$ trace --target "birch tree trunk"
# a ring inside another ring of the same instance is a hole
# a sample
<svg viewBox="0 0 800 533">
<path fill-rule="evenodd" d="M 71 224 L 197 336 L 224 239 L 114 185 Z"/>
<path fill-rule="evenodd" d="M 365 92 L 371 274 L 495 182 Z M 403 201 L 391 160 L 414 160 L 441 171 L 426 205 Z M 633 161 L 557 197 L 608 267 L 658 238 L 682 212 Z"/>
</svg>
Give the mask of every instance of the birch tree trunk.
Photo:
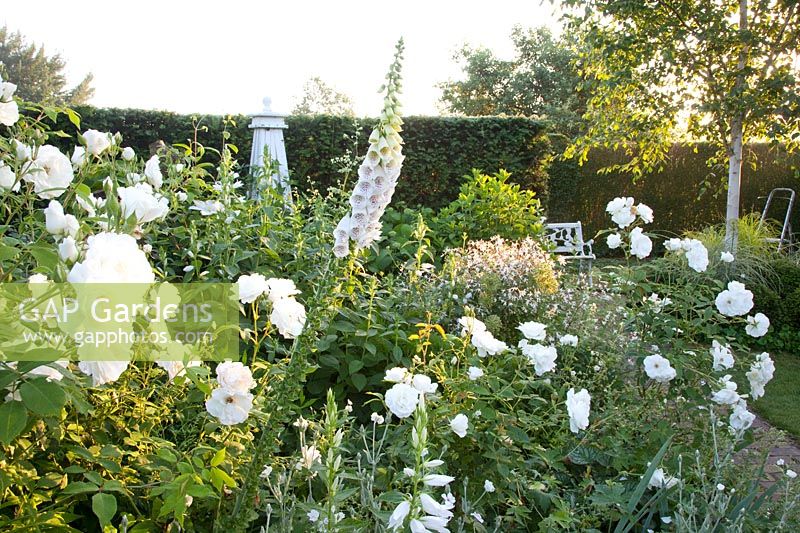
<svg viewBox="0 0 800 533">
<path fill-rule="evenodd" d="M 737 109 L 731 120 L 731 128 L 729 148 L 729 169 L 726 214 L 726 232 L 724 245 L 725 251 L 735 254 L 738 242 L 738 229 L 741 177 L 743 154 L 744 118 L 745 110 Z M 746 65 L 748 49 L 747 45 L 744 41 L 739 56 L 737 76 L 734 91 L 737 96 L 745 89 L 744 69 Z M 747 0 L 740 0 L 739 11 L 739 30 L 743 42 L 748 28 L 748 7 Z"/>
</svg>

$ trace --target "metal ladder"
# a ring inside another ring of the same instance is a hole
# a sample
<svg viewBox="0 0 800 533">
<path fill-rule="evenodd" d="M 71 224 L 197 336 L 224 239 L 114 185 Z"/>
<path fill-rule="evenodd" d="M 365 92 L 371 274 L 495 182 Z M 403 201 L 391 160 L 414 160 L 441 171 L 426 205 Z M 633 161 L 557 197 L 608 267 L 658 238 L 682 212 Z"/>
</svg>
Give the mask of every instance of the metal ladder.
<svg viewBox="0 0 800 533">
<path fill-rule="evenodd" d="M 768 212 L 773 199 L 788 200 L 788 203 L 781 233 L 779 238 L 774 237 L 766 238 L 767 242 L 777 243 L 779 252 L 785 247 L 791 246 L 792 240 L 792 235 L 790 219 L 796 195 L 795 191 L 790 188 L 776 188 L 771 190 L 767 198 L 758 227 L 761 228 L 766 221 Z"/>
</svg>

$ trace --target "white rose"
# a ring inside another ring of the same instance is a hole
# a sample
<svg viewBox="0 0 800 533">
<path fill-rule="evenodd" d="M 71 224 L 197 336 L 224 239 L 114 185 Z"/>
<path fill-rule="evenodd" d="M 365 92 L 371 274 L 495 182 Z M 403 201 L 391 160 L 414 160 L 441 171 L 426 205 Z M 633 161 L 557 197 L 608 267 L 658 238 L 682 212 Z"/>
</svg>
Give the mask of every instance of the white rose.
<svg viewBox="0 0 800 533">
<path fill-rule="evenodd" d="M 14 125 L 19 120 L 20 116 L 17 102 L 13 100 L 9 102 L 0 102 L 0 124 L 10 127 Z"/>
<path fill-rule="evenodd" d="M 231 392 L 246 393 L 256 385 L 252 375 L 251 370 L 240 362 L 223 362 L 217 365 L 216 371 L 217 381 L 221 387 Z"/>
<path fill-rule="evenodd" d="M 720 292 L 715 300 L 715 304 L 720 313 L 726 316 L 739 316 L 747 313 L 753 308 L 753 295 L 751 291 L 747 290 L 743 284 L 735 281 L 728 282 L 727 289 Z"/>
<path fill-rule="evenodd" d="M 707 269 L 709 262 L 708 252 L 706 248 L 699 240 L 693 239 L 688 239 L 683 242 L 682 246 L 686 253 L 686 257 L 689 267 L 698 272 L 703 272 Z"/>
<path fill-rule="evenodd" d="M 176 198 L 180 203 L 186 202 L 188 198 L 188 194 L 182 191 L 180 191 L 176 193 Z"/>
<path fill-rule="evenodd" d="M 540 376 L 555 369 L 557 356 L 557 349 L 553 346 L 545 346 L 539 343 L 530 345 L 527 344 L 522 347 L 522 352 L 530 361 L 533 365 L 537 376 Z"/>
<path fill-rule="evenodd" d="M 163 183 L 163 177 L 159 165 L 159 159 L 157 155 L 153 155 L 146 163 L 144 173 L 147 180 L 154 188 L 159 189 Z"/>
<path fill-rule="evenodd" d="M 7 81 L 0 83 L 0 100 L 5 101 L 10 101 L 17 88 L 16 84 Z"/>
<path fill-rule="evenodd" d="M 741 399 L 740 395 L 736 392 L 738 387 L 736 383 L 730 380 L 731 376 L 726 374 L 721 381 L 723 387 L 712 395 L 711 399 L 718 404 L 723 404 L 732 405 L 737 403 Z"/>
<path fill-rule="evenodd" d="M 733 262 L 735 259 L 733 254 L 729 252 L 721 252 L 720 257 L 721 262 L 729 263 Z"/>
<path fill-rule="evenodd" d="M 167 372 L 168 374 L 169 381 L 173 381 L 176 377 L 185 375 L 187 367 L 188 368 L 202 365 L 200 361 L 194 360 L 186 362 L 174 360 L 168 361 L 156 361 L 156 364 Z"/>
<path fill-rule="evenodd" d="M 122 373 L 128 368 L 129 361 L 80 361 L 78 364 L 79 369 L 85 374 L 91 376 L 95 387 L 118 380 Z"/>
<path fill-rule="evenodd" d="M 712 347 L 710 350 L 713 360 L 713 370 L 716 371 L 723 371 L 721 370 L 732 368 L 734 364 L 734 360 L 732 352 L 729 345 L 723 345 L 715 340 L 712 343 Z"/>
<path fill-rule="evenodd" d="M 272 304 L 273 308 L 270 318 L 271 322 L 276 326 L 285 339 L 294 339 L 302 333 L 306 320 L 306 312 L 304 306 L 293 298 L 284 298 Z"/>
<path fill-rule="evenodd" d="M 755 419 L 755 415 L 751 413 L 747 410 L 747 405 L 745 401 L 741 400 L 734 406 L 729 419 L 729 425 L 735 432 L 744 431 L 751 427 Z"/>
<path fill-rule="evenodd" d="M 86 150 L 88 154 L 97 156 L 111 146 L 111 134 L 98 131 L 98 130 L 91 129 L 86 131 L 81 135 L 86 144 Z"/>
<path fill-rule="evenodd" d="M 629 197 L 618 197 L 609 202 L 605 210 L 611 215 L 613 222 L 617 224 L 620 228 L 624 228 L 631 224 L 635 219 L 635 214 L 633 210 L 633 198 Z"/>
<path fill-rule="evenodd" d="M 66 262 L 73 262 L 77 260 L 79 255 L 79 251 L 76 242 L 73 237 L 67 235 L 58 246 L 58 252 L 61 259 Z"/>
<path fill-rule="evenodd" d="M 33 161 L 29 166 L 27 171 L 23 176 L 24 180 L 34 185 L 34 191 L 40 198 L 47 199 L 57 198 L 63 194 L 71 183 L 74 177 L 71 161 L 55 147 L 50 145 L 44 145 L 39 148 Z"/>
<path fill-rule="evenodd" d="M 419 398 L 420 394 L 418 390 L 411 386 L 404 383 L 397 383 L 388 390 L 385 395 L 385 400 L 387 407 L 393 414 L 399 418 L 405 418 L 411 415 L 416 408 L 419 402 Z"/>
<path fill-rule="evenodd" d="M 45 227 L 49 234 L 56 235 L 60 235 L 66 230 L 67 222 L 63 207 L 57 200 L 51 200 L 47 208 L 43 210 L 45 217 Z"/>
<path fill-rule="evenodd" d="M 621 235 L 617 233 L 608 235 L 606 242 L 609 249 L 614 249 L 618 248 L 621 244 L 622 240 Z"/>
<path fill-rule="evenodd" d="M 428 393 L 432 394 L 437 390 L 438 384 L 432 382 L 431 378 L 423 374 L 415 374 L 412 379 L 412 386 L 417 389 L 422 394 Z"/>
<path fill-rule="evenodd" d="M 485 332 L 487 328 L 484 323 L 476 318 L 468 316 L 463 316 L 458 320 L 458 324 L 462 327 L 461 335 L 465 336 L 468 334 L 473 334 L 481 332 Z"/>
<path fill-rule="evenodd" d="M 559 342 L 563 345 L 575 347 L 577 346 L 579 340 L 576 335 L 568 334 L 559 337 Z"/>
<path fill-rule="evenodd" d="M 450 427 L 453 432 L 457 434 L 460 438 L 464 438 L 466 436 L 468 428 L 468 418 L 463 414 L 457 414 L 450 422 Z"/>
<path fill-rule="evenodd" d="M 644 234 L 641 228 L 637 227 L 632 230 L 630 234 L 631 245 L 630 248 L 631 253 L 640 259 L 646 258 L 652 252 L 652 241 L 648 236 Z"/>
<path fill-rule="evenodd" d="M 480 332 L 474 332 L 471 340 L 472 344 L 477 350 L 478 356 L 482 358 L 488 355 L 494 356 L 507 350 L 508 346 L 505 342 L 495 339 L 489 331 L 484 331 Z"/>
<path fill-rule="evenodd" d="M 661 383 L 665 383 L 670 381 L 676 377 L 676 371 L 671 366 L 670 361 L 659 354 L 654 354 L 645 358 L 643 362 L 646 374 L 655 381 Z"/>
<path fill-rule="evenodd" d="M 757 399 L 763 396 L 765 392 L 764 388 L 769 381 L 773 378 L 775 369 L 774 363 L 768 353 L 764 352 L 757 356 L 750 369 L 746 374 L 751 387 L 751 398 Z"/>
<path fill-rule="evenodd" d="M 253 395 L 248 392 L 240 392 L 232 391 L 222 388 L 213 390 L 210 398 L 206 402 L 206 406 L 207 412 L 218 419 L 221 424 L 230 426 L 246 421 L 253 406 Z"/>
<path fill-rule="evenodd" d="M 402 367 L 393 367 L 392 369 L 386 370 L 384 380 L 389 382 L 400 383 L 405 383 L 410 384 L 411 380 L 411 374 L 406 368 Z"/>
<path fill-rule="evenodd" d="M 745 328 L 747 334 L 753 337 L 761 337 L 766 334 L 770 326 L 770 322 L 767 316 L 762 313 L 758 313 L 754 316 L 747 316 L 747 325 Z"/>
<path fill-rule="evenodd" d="M 88 237 L 84 261 L 75 264 L 69 272 L 67 279 L 70 283 L 153 283 L 155 279 L 152 268 L 145 255 L 139 248 L 134 238 L 129 235 L 104 232 Z"/>
<path fill-rule="evenodd" d="M 21 183 L 16 180 L 16 176 L 12 168 L 0 160 L 0 189 L 7 191 L 12 190 L 15 192 L 19 191 Z"/>
<path fill-rule="evenodd" d="M 126 147 L 122 149 L 121 155 L 122 159 L 126 161 L 130 161 L 134 159 L 135 157 L 135 152 L 133 148 L 131 147 Z"/>
<path fill-rule="evenodd" d="M 644 223 L 648 224 L 653 222 L 654 218 L 653 210 L 645 204 L 639 203 L 635 208 L 636 212 Z"/>
<path fill-rule="evenodd" d="M 168 200 L 161 195 L 155 193 L 149 184 L 145 183 L 139 183 L 132 187 L 119 187 L 118 192 L 123 215 L 126 219 L 135 214 L 137 222 L 141 224 L 155 220 L 164 218 L 169 211 Z"/>
<path fill-rule="evenodd" d="M 268 296 L 269 300 L 274 303 L 281 299 L 297 295 L 301 293 L 296 287 L 292 279 L 288 279 L 271 278 L 266 280 Z"/>
<path fill-rule="evenodd" d="M 86 152 L 84 147 L 80 146 L 75 146 L 73 153 L 71 157 L 71 161 L 72 165 L 76 168 L 82 166 L 86 159 L 85 154 Z"/>
<path fill-rule="evenodd" d="M 676 238 L 672 238 L 664 242 L 664 245 L 667 250 L 675 252 L 682 249 L 682 243 L 680 239 Z"/>
<path fill-rule="evenodd" d="M 472 366 L 473 367 L 469 367 L 468 371 L 468 375 L 469 379 L 474 381 L 478 379 L 484 375 L 484 371 L 481 368 Z"/>
<path fill-rule="evenodd" d="M 581 389 L 577 394 L 572 387 L 567 394 L 566 404 L 570 421 L 570 430 L 577 434 L 579 431 L 587 428 L 589 424 L 589 420 L 591 397 L 586 389 Z"/>
<path fill-rule="evenodd" d="M 529 321 L 518 325 L 517 329 L 520 330 L 525 337 L 532 340 L 544 340 L 546 337 L 546 328 L 545 324 L 533 321 Z"/>
<path fill-rule="evenodd" d="M 256 273 L 257 274 L 245 275 L 240 276 L 237 281 L 238 292 L 240 301 L 245 304 L 253 302 L 268 290 L 267 281 L 263 275 Z"/>
</svg>

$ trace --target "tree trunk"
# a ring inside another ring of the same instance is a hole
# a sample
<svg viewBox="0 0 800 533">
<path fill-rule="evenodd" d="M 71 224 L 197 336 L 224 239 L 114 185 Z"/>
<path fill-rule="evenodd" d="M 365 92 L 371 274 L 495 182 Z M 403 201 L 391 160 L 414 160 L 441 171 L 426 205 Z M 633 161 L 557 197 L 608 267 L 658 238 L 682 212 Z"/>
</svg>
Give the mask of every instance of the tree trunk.
<svg viewBox="0 0 800 533">
<path fill-rule="evenodd" d="M 726 214 L 726 232 L 724 246 L 725 251 L 732 253 L 736 252 L 738 241 L 738 228 L 740 195 L 741 175 L 743 154 L 744 119 L 745 109 L 738 109 L 731 120 L 731 128 L 730 141 L 728 149 L 729 161 L 729 169 Z M 742 40 L 738 64 L 738 71 L 734 91 L 735 96 L 740 96 L 745 88 L 744 70 L 746 65 L 748 49 L 747 45 L 744 41 L 748 26 L 748 7 L 747 0 L 740 0 L 739 11 L 739 30 Z"/>
<path fill-rule="evenodd" d="M 726 222 L 726 229 L 724 249 L 735 254 L 738 242 L 738 227 L 740 196 L 741 173 L 743 156 L 743 121 L 740 114 L 731 121 L 731 135 L 729 147 L 729 169 L 727 195 Z"/>
</svg>

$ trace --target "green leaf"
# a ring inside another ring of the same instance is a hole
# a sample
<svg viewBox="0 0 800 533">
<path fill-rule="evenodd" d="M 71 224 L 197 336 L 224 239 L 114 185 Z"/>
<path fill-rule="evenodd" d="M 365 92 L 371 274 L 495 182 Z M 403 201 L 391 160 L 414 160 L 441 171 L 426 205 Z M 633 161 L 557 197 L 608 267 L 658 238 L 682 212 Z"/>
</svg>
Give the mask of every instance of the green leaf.
<svg viewBox="0 0 800 533">
<path fill-rule="evenodd" d="M 101 527 L 109 525 L 117 510 L 117 503 L 115 495 L 104 493 L 97 493 L 92 498 L 92 510 L 99 520 Z"/>
<path fill-rule="evenodd" d="M 62 494 L 69 495 L 87 493 L 96 493 L 99 489 L 97 485 L 93 483 L 89 482 L 70 482 L 67 486 L 62 492 Z"/>
<path fill-rule="evenodd" d="M 354 374 L 360 370 L 364 367 L 364 363 L 360 360 L 353 359 L 348 364 L 349 373 Z"/>
<path fill-rule="evenodd" d="M 210 466 L 215 467 L 220 465 L 224 461 L 226 456 L 226 452 L 225 447 L 216 452 L 210 463 Z"/>
<path fill-rule="evenodd" d="M 66 396 L 61 386 L 54 382 L 51 382 L 44 379 L 36 379 L 25 382 L 19 389 L 20 395 L 25 406 L 31 411 L 42 416 L 55 415 L 59 414 L 66 401 Z"/>
<path fill-rule="evenodd" d="M 0 442 L 7 445 L 22 432 L 27 423 L 27 411 L 21 402 L 15 401 L 11 401 L 0 404 Z"/>
<path fill-rule="evenodd" d="M 355 373 L 350 376 L 354 386 L 356 387 L 358 391 L 362 391 L 366 387 L 367 383 L 367 377 L 360 373 Z"/>
<path fill-rule="evenodd" d="M 222 492 L 223 486 L 236 487 L 236 482 L 227 473 L 222 470 L 218 468 L 211 468 L 211 482 L 214 487 L 220 492 Z"/>
</svg>

